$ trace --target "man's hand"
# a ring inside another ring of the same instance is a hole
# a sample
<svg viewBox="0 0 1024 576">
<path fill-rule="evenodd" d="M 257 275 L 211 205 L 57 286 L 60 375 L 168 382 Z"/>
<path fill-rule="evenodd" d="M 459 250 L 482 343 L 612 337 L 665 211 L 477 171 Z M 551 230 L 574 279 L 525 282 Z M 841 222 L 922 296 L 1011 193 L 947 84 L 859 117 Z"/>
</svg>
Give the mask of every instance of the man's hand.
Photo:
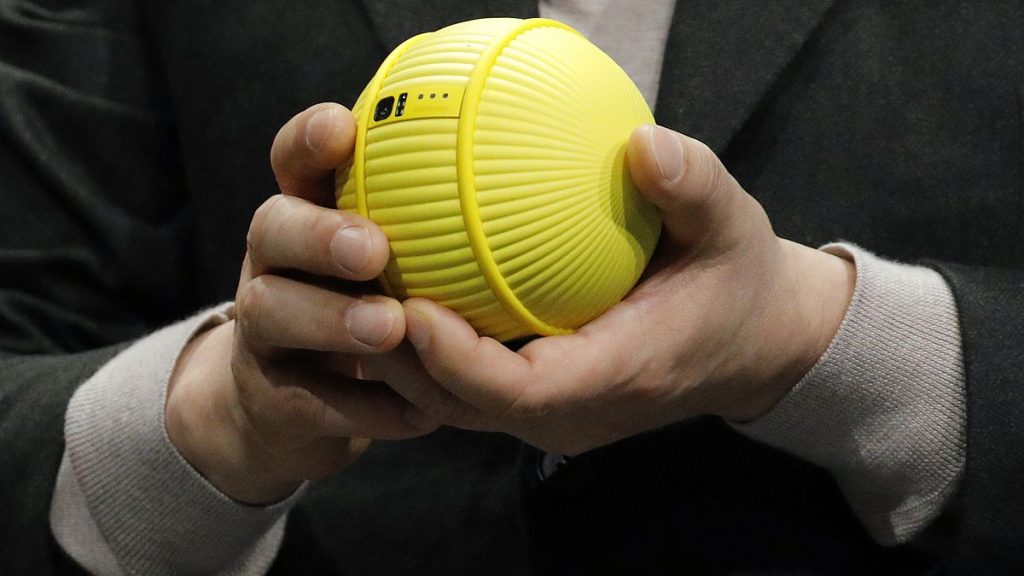
<svg viewBox="0 0 1024 576">
<path fill-rule="evenodd" d="M 358 215 L 340 212 L 333 207 L 333 171 L 351 158 L 356 124 L 349 111 L 338 105 L 321 103 L 297 115 L 281 128 L 272 146 L 271 161 L 282 194 L 270 198 L 256 211 L 250 226 L 247 251 L 236 296 L 235 319 L 198 336 L 183 352 L 171 380 L 166 409 L 167 433 L 182 455 L 216 487 L 239 501 L 257 504 L 281 500 L 306 479 L 319 479 L 346 466 L 367 448 L 369 438 L 404 438 L 422 435 L 437 425 L 413 426 L 405 418 L 416 409 L 385 385 L 364 378 L 386 381 L 406 373 L 423 379 L 423 369 L 408 346 L 396 350 L 405 335 L 404 313 L 398 301 L 371 294 L 361 282 L 375 278 L 383 269 L 389 257 L 388 241 L 378 227 Z M 372 370 L 364 369 L 360 358 L 383 357 Z"/>
<path fill-rule="evenodd" d="M 515 353 L 491 338 L 480 338 L 461 317 L 429 301 L 415 298 L 405 302 L 407 334 L 433 380 L 408 378 L 395 387 L 429 416 L 421 420 L 425 426 L 437 421 L 469 428 L 507 431 L 545 450 L 574 454 L 698 414 L 717 414 L 733 420 L 752 420 L 771 408 L 819 358 L 836 332 L 851 298 L 855 276 L 852 265 L 840 258 L 777 238 L 762 207 L 740 187 L 712 152 L 700 142 L 660 127 L 642 127 L 633 134 L 628 147 L 629 168 L 639 189 L 660 211 L 665 224 L 662 241 L 644 279 L 625 300 L 572 335 L 536 339 Z"/>
</svg>

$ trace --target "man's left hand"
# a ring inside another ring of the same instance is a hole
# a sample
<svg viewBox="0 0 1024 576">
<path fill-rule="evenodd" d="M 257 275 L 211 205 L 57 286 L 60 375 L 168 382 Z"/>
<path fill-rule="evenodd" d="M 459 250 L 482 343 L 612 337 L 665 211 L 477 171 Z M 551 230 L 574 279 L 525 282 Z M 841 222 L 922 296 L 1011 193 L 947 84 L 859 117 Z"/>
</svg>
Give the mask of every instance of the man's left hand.
<svg viewBox="0 0 1024 576">
<path fill-rule="evenodd" d="M 508 432 L 544 450 L 572 455 L 695 415 L 713 414 L 739 421 L 750 421 L 770 410 L 815 363 L 837 332 L 852 294 L 855 276 L 852 264 L 835 256 L 778 238 L 760 204 L 743 190 L 709 148 L 697 141 L 661 127 L 639 127 L 631 137 L 627 154 L 630 171 L 640 192 L 659 209 L 665 225 L 661 243 L 641 283 L 620 303 L 573 334 L 540 338 L 514 352 L 492 338 L 479 337 L 468 323 L 453 312 L 422 298 L 405 301 L 407 335 L 425 369 L 391 385 L 423 412 L 438 423 L 467 428 Z"/>
</svg>

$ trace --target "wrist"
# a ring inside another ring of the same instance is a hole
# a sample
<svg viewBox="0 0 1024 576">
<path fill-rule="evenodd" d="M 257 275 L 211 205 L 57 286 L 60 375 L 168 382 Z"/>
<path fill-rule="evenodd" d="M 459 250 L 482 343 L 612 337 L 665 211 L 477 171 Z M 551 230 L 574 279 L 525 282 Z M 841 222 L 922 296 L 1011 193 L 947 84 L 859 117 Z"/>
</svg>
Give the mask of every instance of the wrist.
<svg viewBox="0 0 1024 576">
<path fill-rule="evenodd" d="M 758 351 L 744 380 L 754 384 L 748 389 L 744 400 L 723 417 L 738 422 L 749 422 L 765 414 L 787 394 L 820 359 L 837 333 L 849 306 L 856 282 L 856 272 L 853 263 L 837 256 L 789 241 L 779 239 L 781 253 L 777 288 L 770 293 L 767 304 L 768 311 L 760 322 L 762 326 L 755 347 Z"/>
<path fill-rule="evenodd" d="M 254 440 L 248 437 L 236 398 L 236 389 L 231 368 L 234 321 L 220 325 L 198 335 L 188 343 L 179 358 L 169 382 L 165 415 L 165 425 L 170 441 L 189 464 L 217 489 L 236 501 L 256 505 L 268 504 L 284 499 L 300 485 L 303 479 L 275 473 L 273 467 L 265 465 Z"/>
<path fill-rule="evenodd" d="M 793 315 L 802 322 L 796 324 L 797 328 L 790 330 L 789 336 L 801 343 L 791 358 L 786 390 L 790 389 L 815 366 L 836 336 L 845 317 L 854 293 L 856 281 L 856 270 L 853 262 L 826 252 L 784 240 L 792 250 L 794 263 L 792 281 L 797 304 L 802 311 Z"/>
</svg>

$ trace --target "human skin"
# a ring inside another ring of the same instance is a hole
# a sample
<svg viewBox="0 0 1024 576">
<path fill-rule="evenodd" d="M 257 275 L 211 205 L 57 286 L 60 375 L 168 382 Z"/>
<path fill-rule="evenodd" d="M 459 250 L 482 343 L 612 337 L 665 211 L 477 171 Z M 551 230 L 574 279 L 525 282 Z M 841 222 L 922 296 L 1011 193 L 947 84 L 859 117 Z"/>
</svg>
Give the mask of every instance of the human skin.
<svg viewBox="0 0 1024 576">
<path fill-rule="evenodd" d="M 447 414 L 432 412 L 428 404 L 420 404 L 430 416 L 454 426 L 507 432 L 545 450 L 573 455 L 644 431 L 701 414 L 718 415 L 734 421 L 751 421 L 769 411 L 816 362 L 836 333 L 851 299 L 856 275 L 852 262 L 776 237 L 762 207 L 741 188 L 709 148 L 698 141 L 661 127 L 647 126 L 633 132 L 627 148 L 628 167 L 640 193 L 659 209 L 664 225 L 661 242 L 639 285 L 620 303 L 573 334 L 536 339 L 515 353 L 490 338 L 481 338 L 456 314 L 422 298 L 405 301 L 407 334 L 433 380 L 423 386 L 439 385 L 461 402 Z M 423 392 L 403 391 L 412 399 Z"/>
<path fill-rule="evenodd" d="M 402 374 L 401 358 L 382 363 L 392 371 L 378 375 L 363 371 L 359 359 L 375 355 L 395 356 L 404 336 L 404 313 L 398 301 L 371 293 L 366 282 L 381 274 L 389 255 L 388 243 L 380 229 L 362 217 L 333 209 L 333 171 L 350 157 L 354 144 L 355 122 L 348 110 L 336 104 L 319 104 L 293 117 L 278 133 L 271 149 L 271 162 L 281 193 L 265 201 L 252 216 L 232 320 L 196 336 L 180 355 L 169 384 L 165 421 L 169 438 L 189 463 L 222 492 L 243 503 L 262 504 L 278 501 L 290 493 L 303 481 L 320 479 L 348 465 L 366 449 L 370 438 L 393 439 L 416 437 L 437 428 L 437 423 L 415 427 L 404 417 L 415 408 L 388 387 L 359 378 L 365 376 L 386 380 Z M 408 347 L 401 356 L 406 364 L 420 365 Z"/>
<path fill-rule="evenodd" d="M 182 353 L 170 382 L 166 412 L 168 436 L 185 458 L 216 487 L 240 502 L 259 504 L 282 500 L 304 480 L 320 479 L 347 467 L 374 439 L 412 438 L 446 425 L 511 433 L 545 450 L 573 455 L 692 415 L 712 414 L 739 421 L 753 420 L 774 406 L 824 352 L 845 314 L 854 286 L 854 266 L 843 259 L 776 237 L 761 206 L 740 187 L 706 145 L 661 127 L 642 127 L 632 134 L 627 153 L 630 170 L 640 192 L 659 209 L 664 223 L 663 237 L 643 279 L 625 300 L 572 335 L 537 338 L 516 352 L 492 339 L 480 336 L 458 315 L 424 299 L 411 299 L 403 303 L 370 292 L 363 282 L 380 274 L 389 257 L 386 237 L 371 221 L 333 209 L 333 170 L 349 161 L 354 143 L 354 118 L 339 104 L 319 104 L 293 117 L 276 136 L 270 159 L 282 193 L 260 206 L 251 223 L 233 320 L 197 336 Z"/>
</svg>

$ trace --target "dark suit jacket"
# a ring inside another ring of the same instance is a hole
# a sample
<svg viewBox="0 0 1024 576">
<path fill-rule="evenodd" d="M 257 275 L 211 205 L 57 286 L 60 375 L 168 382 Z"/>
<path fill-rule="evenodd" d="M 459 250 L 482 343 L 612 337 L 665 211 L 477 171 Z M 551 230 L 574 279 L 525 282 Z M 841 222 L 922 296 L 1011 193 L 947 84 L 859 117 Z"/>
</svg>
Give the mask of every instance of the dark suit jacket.
<svg viewBox="0 0 1024 576">
<path fill-rule="evenodd" d="M 829 0 L 740 1 L 681 0 L 670 34 L 656 115 L 661 123 L 702 139 L 718 152 L 739 181 L 764 205 L 780 235 L 810 245 L 845 238 L 893 259 L 932 262 L 951 283 L 960 311 L 967 373 L 968 459 L 960 493 L 940 522 L 915 545 L 883 550 L 864 535 L 826 472 L 740 437 L 714 418 L 696 419 L 586 454 L 542 486 L 531 475 L 532 453 L 505 436 L 445 431 L 417 441 L 377 444 L 355 467 L 315 488 L 292 516 L 276 569 L 279 573 L 422 574 L 523 574 L 532 558 L 535 569 L 563 573 L 817 574 L 888 573 L 1010 574 L 1024 570 L 1024 145 L 1022 112 L 1024 8 L 1017 2 Z M 485 15 L 535 16 L 534 0 L 253 1 L 0 0 L 0 434 L 0 574 L 38 574 L 75 570 L 52 542 L 46 515 L 62 447 L 62 414 L 75 387 L 128 341 L 201 307 L 232 296 L 249 219 L 257 204 L 276 191 L 266 157 L 276 127 L 311 103 L 327 100 L 352 103 L 387 51 L 410 34 Z"/>
</svg>

